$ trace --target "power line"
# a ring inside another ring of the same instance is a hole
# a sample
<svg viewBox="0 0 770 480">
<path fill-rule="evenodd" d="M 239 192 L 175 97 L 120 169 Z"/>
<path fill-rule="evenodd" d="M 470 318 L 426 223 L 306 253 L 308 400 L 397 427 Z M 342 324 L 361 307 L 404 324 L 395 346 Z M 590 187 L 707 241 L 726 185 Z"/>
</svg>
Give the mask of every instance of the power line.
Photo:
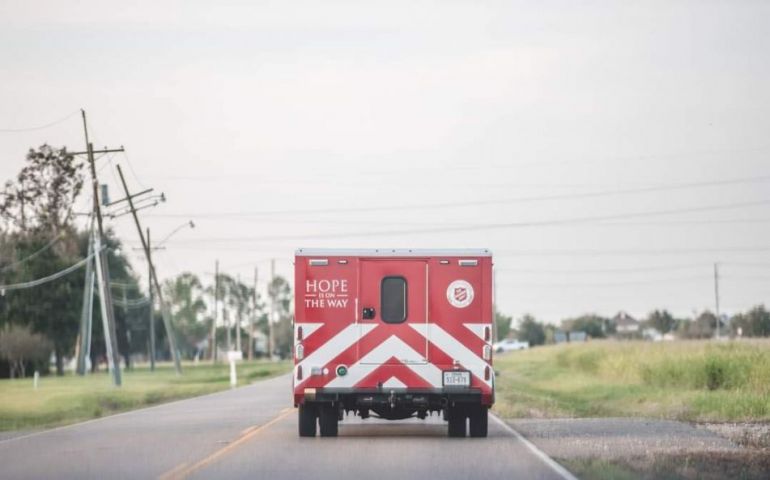
<svg viewBox="0 0 770 480">
<path fill-rule="evenodd" d="M 756 275 L 736 274 L 722 275 L 720 272 L 719 277 L 721 279 L 742 279 L 757 280 L 761 280 L 766 282 L 770 282 L 770 276 L 764 275 Z M 719 264 L 722 266 L 722 263 Z"/>
<path fill-rule="evenodd" d="M 121 299 L 116 299 L 118 298 L 113 299 L 113 304 L 128 308 L 136 308 L 144 306 L 149 304 L 150 302 L 149 298 L 143 297 L 139 297 L 135 298 L 131 298 L 124 301 Z M 97 291 L 97 297 L 99 294 Z"/>
<path fill-rule="evenodd" d="M 111 287 L 124 288 L 140 290 L 140 288 L 138 284 L 134 284 L 126 283 L 123 282 L 111 281 L 110 284 Z"/>
<path fill-rule="evenodd" d="M 424 222 L 392 221 L 371 219 L 331 220 L 324 218 L 273 218 L 231 217 L 209 217 L 206 223 L 218 222 L 244 222 L 264 225 L 285 224 L 296 225 L 318 224 L 327 225 L 347 225 L 360 226 L 367 225 L 390 226 L 418 226 L 451 227 L 460 226 L 473 227 L 478 224 L 462 222 Z M 594 224 L 595 227 L 604 228 L 624 228 L 638 226 L 682 227 L 690 225 L 741 224 L 761 224 L 770 223 L 770 218 L 747 218 L 745 219 L 683 220 L 669 221 L 618 221 Z M 147 216 L 158 216 L 153 213 Z M 172 218 L 177 218 L 176 213 Z"/>
<path fill-rule="evenodd" d="M 633 222 L 623 222 L 605 223 L 597 224 L 598 227 L 618 227 L 641 226 L 676 226 L 699 225 L 732 224 L 757 224 L 770 223 L 770 218 L 748 218 L 744 219 L 724 219 L 702 220 L 687 220 L 665 221 Z"/>
<path fill-rule="evenodd" d="M 752 147 L 724 149 L 706 149 L 683 152 L 675 152 L 634 155 L 612 155 L 593 157 L 574 158 L 548 161 L 538 160 L 527 162 L 511 162 L 479 165 L 478 163 L 444 165 L 440 167 L 442 172 L 471 170 L 478 171 L 482 168 L 487 170 L 494 171 L 558 165 L 571 165 L 580 160 L 583 165 L 600 163 L 610 161 L 618 163 L 638 161 L 678 158 L 699 158 L 706 156 L 754 152 L 759 152 L 770 149 L 770 145 L 760 145 Z M 229 175 L 199 176 L 159 176 L 154 178 L 162 180 L 203 181 L 240 179 L 255 175 L 248 172 L 237 172 Z M 356 168 L 356 173 L 362 173 L 368 175 L 381 175 L 385 174 L 403 176 L 403 171 L 398 169 L 372 168 Z M 433 174 L 436 170 L 436 166 L 410 164 L 408 167 L 410 172 L 427 172 Z M 330 166 L 332 171 L 351 167 L 351 162 L 338 162 Z M 292 179 L 291 183 L 318 183 L 318 180 L 298 180 Z M 277 181 L 269 178 L 268 183 Z M 314 172 L 314 176 L 318 177 L 318 172 Z M 552 187 L 551 183 L 543 186 Z M 494 186 L 505 187 L 499 184 Z M 344 183 L 341 185 L 354 185 Z M 509 187 L 514 188 L 515 184 Z"/>
<path fill-rule="evenodd" d="M 248 212 L 230 212 L 208 213 L 182 214 L 156 214 L 157 217 L 173 217 L 186 216 L 207 217 L 220 217 L 259 216 L 303 214 L 340 213 L 438 209 L 516 203 L 524 203 L 544 201 L 589 198 L 626 195 L 718 186 L 749 183 L 757 183 L 770 181 L 770 176 L 756 176 L 733 179 L 702 182 L 694 182 L 675 184 L 664 186 L 643 187 L 621 190 L 610 190 L 593 192 L 561 194 L 541 196 L 523 197 L 516 197 L 504 199 L 452 202 L 432 204 L 390 205 L 385 206 L 292 210 L 271 210 Z"/>
<path fill-rule="evenodd" d="M 64 122 L 65 121 L 80 113 L 80 110 L 75 110 L 64 117 L 50 123 L 42 125 L 29 127 L 19 128 L 8 128 L 0 129 L 0 133 L 17 133 L 40 130 L 48 128 Z"/>
<path fill-rule="evenodd" d="M 439 233 L 470 231 L 552 226 L 588 223 L 635 218 L 639 218 L 701 212 L 726 210 L 757 206 L 770 205 L 770 199 L 757 201 L 718 205 L 640 212 L 579 217 L 562 219 L 534 221 L 526 221 L 495 224 L 482 224 L 470 226 L 464 226 L 382 231 L 361 231 L 338 233 L 326 233 L 306 235 L 285 235 L 253 237 L 200 238 L 186 241 L 187 243 L 198 242 L 255 242 L 281 240 L 305 240 L 360 237 Z"/>
<path fill-rule="evenodd" d="M 569 250 L 565 249 L 519 250 L 498 250 L 493 252 L 497 258 L 503 257 L 526 256 L 584 256 L 627 255 L 667 255 L 672 254 L 677 255 L 697 253 L 747 253 L 770 252 L 770 247 L 733 246 L 729 247 L 682 248 L 638 249 L 622 249 L 614 250 L 604 249 L 600 250 L 594 249 L 575 249 Z"/>
<path fill-rule="evenodd" d="M 591 288 L 606 288 L 632 286 L 678 283 L 692 282 L 697 280 L 710 281 L 712 277 L 705 275 L 691 276 L 676 278 L 664 278 L 652 280 L 625 281 L 619 282 L 604 282 L 600 283 L 582 282 L 552 283 L 543 283 L 523 282 L 519 283 L 505 282 L 506 286 L 514 286 L 517 288 L 525 288 L 529 287 L 542 288 L 576 288 L 580 287 Z"/>
<path fill-rule="evenodd" d="M 720 262 L 721 265 L 726 266 L 751 267 L 749 268 L 761 268 L 763 269 L 770 268 L 770 263 L 760 262 Z"/>
<path fill-rule="evenodd" d="M 591 269 L 530 269 L 508 268 L 495 268 L 496 271 L 503 273 L 519 273 L 542 274 L 589 274 L 594 273 L 598 274 L 629 273 L 637 273 L 667 271 L 688 270 L 698 268 L 710 268 L 711 264 L 704 264 L 675 265 L 669 266 L 635 267 L 621 268 Z"/>
<path fill-rule="evenodd" d="M 713 263 L 699 263 L 697 264 L 676 265 L 648 266 L 632 267 L 581 269 L 544 269 L 512 268 L 504 268 L 496 267 L 495 270 L 501 273 L 510 274 L 538 274 L 569 275 L 574 274 L 578 275 L 591 274 L 641 273 L 675 271 L 697 269 L 712 269 Z M 766 269 L 770 268 L 770 263 L 720 262 L 720 267 L 753 267 Z"/>
<path fill-rule="evenodd" d="M 46 245 L 26 257 L 23 258 L 1 268 L 0 267 L 0 272 L 2 272 L 10 270 L 21 264 L 26 262 L 36 257 L 53 246 L 57 242 L 64 236 L 64 233 L 62 232 L 49 241 Z"/>
<path fill-rule="evenodd" d="M 145 300 L 131 302 L 131 301 L 124 302 L 118 299 L 114 300 L 115 305 L 128 309 L 134 309 L 143 308 L 147 307 L 150 303 L 149 299 L 143 299 Z"/>
<path fill-rule="evenodd" d="M 142 189 L 146 189 L 147 188 L 141 181 L 139 177 L 136 173 L 133 166 L 131 161 L 128 156 L 127 152 L 123 151 L 125 152 L 122 152 L 125 159 L 129 167 L 129 169 L 134 179 L 137 183 Z"/>
<path fill-rule="evenodd" d="M 64 269 L 49 276 L 27 282 L 7 285 L 0 285 L 0 292 L 10 291 L 31 288 L 54 281 L 75 271 L 87 263 L 92 258 L 100 252 L 97 252 Z"/>
</svg>

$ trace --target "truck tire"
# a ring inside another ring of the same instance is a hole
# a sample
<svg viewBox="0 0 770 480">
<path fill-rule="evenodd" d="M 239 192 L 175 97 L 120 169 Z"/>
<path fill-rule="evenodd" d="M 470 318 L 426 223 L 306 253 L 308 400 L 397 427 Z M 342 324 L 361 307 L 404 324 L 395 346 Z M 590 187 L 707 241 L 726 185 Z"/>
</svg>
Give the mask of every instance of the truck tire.
<svg viewBox="0 0 770 480">
<path fill-rule="evenodd" d="M 469 429 L 470 437 L 480 438 L 487 437 L 488 431 L 488 407 L 481 405 L 476 405 L 470 409 L 469 416 Z"/>
<path fill-rule="evenodd" d="M 464 438 L 466 435 L 466 420 L 467 416 L 464 408 L 458 405 L 452 407 L 451 406 L 447 412 L 448 428 L 448 436 L 452 438 Z"/>
<path fill-rule="evenodd" d="M 317 406 L 311 403 L 299 404 L 298 425 L 299 437 L 315 437 L 316 433 L 316 422 L 318 414 Z"/>
<path fill-rule="evenodd" d="M 319 413 L 320 436 L 325 437 L 336 437 L 338 433 L 339 411 L 334 404 L 324 404 L 320 406 Z"/>
</svg>

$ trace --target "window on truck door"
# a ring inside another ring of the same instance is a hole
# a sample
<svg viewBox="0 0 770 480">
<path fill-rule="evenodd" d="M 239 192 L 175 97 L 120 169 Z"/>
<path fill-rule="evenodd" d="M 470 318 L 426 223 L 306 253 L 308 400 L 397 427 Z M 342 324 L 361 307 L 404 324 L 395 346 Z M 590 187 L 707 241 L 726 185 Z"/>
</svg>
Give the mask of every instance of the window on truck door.
<svg viewBox="0 0 770 480">
<path fill-rule="evenodd" d="M 407 315 L 407 283 L 405 277 L 395 276 L 387 276 L 382 279 L 381 286 L 381 301 L 380 310 L 382 320 L 386 323 L 395 324 L 405 322 Z"/>
</svg>

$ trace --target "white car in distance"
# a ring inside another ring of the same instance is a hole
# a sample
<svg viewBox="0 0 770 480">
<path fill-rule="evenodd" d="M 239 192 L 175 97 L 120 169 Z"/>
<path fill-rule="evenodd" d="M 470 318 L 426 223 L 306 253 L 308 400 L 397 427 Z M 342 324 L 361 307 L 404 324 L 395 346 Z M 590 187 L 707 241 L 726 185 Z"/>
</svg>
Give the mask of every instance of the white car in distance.
<svg viewBox="0 0 770 480">
<path fill-rule="evenodd" d="M 513 351 L 528 349 L 529 347 L 529 342 L 525 342 L 514 339 L 505 339 L 494 344 L 493 347 L 495 352 L 498 353 Z"/>
</svg>

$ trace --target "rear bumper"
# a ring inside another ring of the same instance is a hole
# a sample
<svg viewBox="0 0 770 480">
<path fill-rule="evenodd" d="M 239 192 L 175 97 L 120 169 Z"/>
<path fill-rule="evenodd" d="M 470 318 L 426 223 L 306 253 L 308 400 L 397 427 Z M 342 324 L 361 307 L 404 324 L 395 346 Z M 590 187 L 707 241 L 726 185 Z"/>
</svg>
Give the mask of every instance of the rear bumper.
<svg viewBox="0 0 770 480">
<path fill-rule="evenodd" d="M 398 405 L 418 409 L 436 410 L 444 407 L 450 403 L 470 403 L 491 406 L 494 401 L 493 394 L 484 393 L 479 389 L 474 387 L 436 388 L 421 389 L 417 388 L 305 388 L 303 393 L 295 392 L 294 397 L 295 407 L 307 401 L 312 402 L 339 402 L 350 408 L 356 407 L 365 408 L 380 405 Z"/>
</svg>

